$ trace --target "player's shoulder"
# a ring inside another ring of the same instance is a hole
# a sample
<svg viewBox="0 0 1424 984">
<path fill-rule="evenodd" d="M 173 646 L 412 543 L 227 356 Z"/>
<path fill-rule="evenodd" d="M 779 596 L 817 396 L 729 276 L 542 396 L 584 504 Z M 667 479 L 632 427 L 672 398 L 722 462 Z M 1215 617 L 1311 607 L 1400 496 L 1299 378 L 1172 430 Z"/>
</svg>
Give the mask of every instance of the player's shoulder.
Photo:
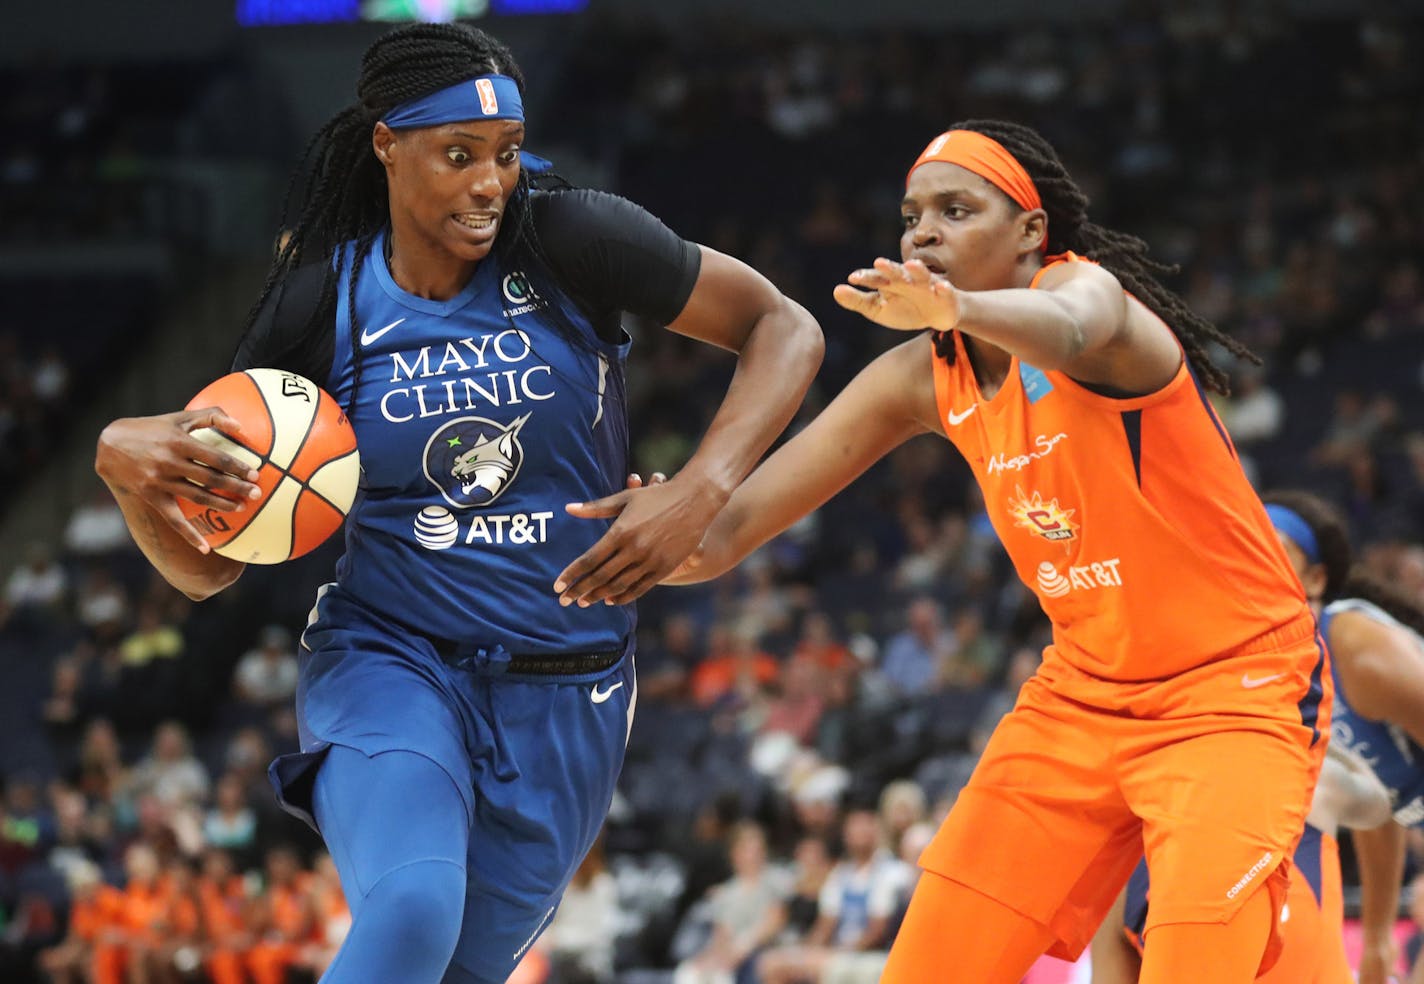
<svg viewBox="0 0 1424 984">
<path fill-rule="evenodd" d="M 610 192 L 588 188 L 561 188 L 533 192 L 530 197 L 531 214 L 541 238 L 586 235 L 617 229 L 629 223 L 657 221 L 646 209 L 631 200 Z"/>
</svg>

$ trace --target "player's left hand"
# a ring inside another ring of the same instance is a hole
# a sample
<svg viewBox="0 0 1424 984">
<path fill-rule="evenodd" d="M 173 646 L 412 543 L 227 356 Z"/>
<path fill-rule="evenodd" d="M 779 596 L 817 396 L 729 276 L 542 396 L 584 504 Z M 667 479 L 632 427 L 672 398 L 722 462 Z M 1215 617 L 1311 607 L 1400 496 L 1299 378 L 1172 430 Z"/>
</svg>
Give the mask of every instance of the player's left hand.
<svg viewBox="0 0 1424 984">
<path fill-rule="evenodd" d="M 646 486 L 637 475 L 630 476 L 626 490 L 591 502 L 567 504 L 566 511 L 572 516 L 588 519 L 615 518 L 615 522 L 597 542 L 561 572 L 553 585 L 562 605 L 628 604 L 682 566 L 699 545 L 710 523 L 724 503 L 720 497 L 706 487 L 680 483 L 656 473 Z"/>
<path fill-rule="evenodd" d="M 932 272 L 919 259 L 901 263 L 879 257 L 872 268 L 853 271 L 847 278 L 848 283 L 835 286 L 833 297 L 843 308 L 858 313 L 880 325 L 897 330 L 916 331 L 928 328 L 944 331 L 954 328 L 959 320 L 958 291 L 948 279 Z"/>
</svg>

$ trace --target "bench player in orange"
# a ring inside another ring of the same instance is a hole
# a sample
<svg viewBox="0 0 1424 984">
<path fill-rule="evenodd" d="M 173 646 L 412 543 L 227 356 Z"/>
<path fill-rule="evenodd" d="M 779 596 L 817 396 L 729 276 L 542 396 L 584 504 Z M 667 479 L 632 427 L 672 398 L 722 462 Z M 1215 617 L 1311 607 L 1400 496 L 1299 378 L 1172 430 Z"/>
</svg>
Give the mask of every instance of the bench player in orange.
<svg viewBox="0 0 1424 984">
<path fill-rule="evenodd" d="M 709 530 L 699 553 L 671 581 L 714 577 L 829 498 L 886 453 L 917 433 L 940 433 L 956 445 L 975 473 L 999 538 L 1054 625 L 1054 643 L 989 743 L 968 785 L 921 860 L 923 872 L 882 979 L 899 984 L 1017 982 L 1042 952 L 1073 958 L 1081 952 L 1144 851 L 1155 877 L 1142 982 L 1247 982 L 1276 958 L 1291 855 L 1302 828 L 1328 735 L 1330 674 L 1303 591 L 1205 393 L 1226 383 L 1207 355 L 1209 342 L 1246 354 L 1163 286 L 1141 240 L 1092 224 L 1079 191 L 1046 141 L 1027 127 L 971 121 L 934 138 L 910 171 L 902 207 L 901 263 L 882 258 L 835 289 L 838 303 L 882 325 L 917 334 L 868 365 L 819 417 L 745 481 Z M 625 597 L 628 577 L 591 555 L 569 567 L 563 601 L 588 604 Z M 589 518 L 617 514 L 630 492 L 567 508 Z"/>
<path fill-rule="evenodd" d="M 268 851 L 266 859 L 267 887 L 254 911 L 259 937 L 247 952 L 247 967 L 255 984 L 284 984 L 288 968 L 296 964 L 304 947 L 314 939 L 316 920 L 310 891 L 311 874 L 302 870 L 294 850 L 279 846 Z"/>
</svg>

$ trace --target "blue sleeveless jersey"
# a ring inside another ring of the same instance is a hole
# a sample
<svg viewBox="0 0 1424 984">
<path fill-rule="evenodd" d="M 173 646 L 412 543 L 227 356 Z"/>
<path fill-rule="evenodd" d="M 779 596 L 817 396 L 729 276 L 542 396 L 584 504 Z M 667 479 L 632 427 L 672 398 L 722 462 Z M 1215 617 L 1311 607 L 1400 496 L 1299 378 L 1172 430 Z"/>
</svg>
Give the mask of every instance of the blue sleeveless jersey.
<svg viewBox="0 0 1424 984">
<path fill-rule="evenodd" d="M 354 353 L 362 368 L 351 418 L 363 461 L 362 485 L 345 525 L 346 551 L 337 568 L 338 590 L 361 605 L 434 638 L 502 647 L 517 655 L 618 649 L 634 628 L 634 606 L 561 607 L 551 585 L 561 570 L 596 541 L 613 522 L 570 518 L 564 505 L 606 496 L 624 487 L 628 441 L 624 368 L 628 346 L 604 343 L 577 308 L 564 299 L 536 297 L 522 271 L 500 269 L 493 256 L 480 263 L 468 287 L 449 301 L 435 301 L 408 294 L 395 283 L 384 259 L 384 232 L 365 258 L 357 286 L 358 334 L 353 345 L 348 297 L 351 245 L 346 246 L 338 295 L 334 360 L 328 388 L 337 401 L 349 408 L 355 376 Z M 582 337 L 572 344 L 547 317 L 548 304 L 558 304 Z"/>
<path fill-rule="evenodd" d="M 1424 826 L 1424 750 L 1399 727 L 1386 722 L 1367 719 L 1353 711 L 1349 704 L 1349 695 L 1338 676 L 1337 661 L 1331 660 L 1332 672 L 1335 676 L 1335 702 L 1332 714 L 1332 740 L 1361 757 L 1389 791 L 1396 822 L 1406 826 Z M 1345 611 L 1356 611 L 1380 623 L 1403 630 L 1413 639 L 1420 658 L 1424 660 L 1424 639 L 1374 604 L 1361 599 L 1343 599 L 1326 607 L 1321 617 L 1321 633 L 1328 641 L 1330 623 L 1334 616 Z"/>
</svg>

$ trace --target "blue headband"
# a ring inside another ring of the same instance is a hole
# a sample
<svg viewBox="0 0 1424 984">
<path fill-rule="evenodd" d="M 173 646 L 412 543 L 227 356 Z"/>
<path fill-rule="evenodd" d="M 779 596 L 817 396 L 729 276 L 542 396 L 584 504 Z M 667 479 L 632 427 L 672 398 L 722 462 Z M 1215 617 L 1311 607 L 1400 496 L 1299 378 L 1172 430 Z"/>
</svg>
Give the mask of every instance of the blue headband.
<svg viewBox="0 0 1424 984">
<path fill-rule="evenodd" d="M 462 121 L 499 119 L 524 121 L 523 103 L 517 84 L 512 78 L 502 75 L 487 75 L 466 80 L 398 105 L 385 114 L 380 120 L 392 129 L 402 129 L 427 127 Z"/>
<path fill-rule="evenodd" d="M 1265 509 L 1275 529 L 1289 538 L 1301 549 L 1310 564 L 1321 563 L 1321 558 L 1318 543 L 1314 531 L 1304 518 L 1294 511 L 1282 505 L 1276 504 L 1266 504 Z"/>
</svg>

